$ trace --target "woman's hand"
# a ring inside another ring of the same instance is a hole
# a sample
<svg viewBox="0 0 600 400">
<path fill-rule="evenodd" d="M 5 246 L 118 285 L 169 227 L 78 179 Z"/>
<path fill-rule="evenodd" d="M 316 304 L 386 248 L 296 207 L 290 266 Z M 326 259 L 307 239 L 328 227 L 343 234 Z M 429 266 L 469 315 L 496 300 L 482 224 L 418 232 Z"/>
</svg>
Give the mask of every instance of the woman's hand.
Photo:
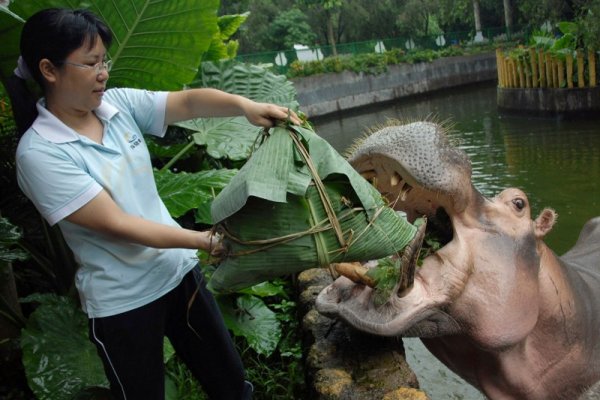
<svg viewBox="0 0 600 400">
<path fill-rule="evenodd" d="M 220 235 L 209 230 L 210 231 L 202 231 L 198 232 L 200 235 L 200 242 L 198 248 L 207 252 L 212 256 L 218 257 L 224 252 L 224 248 L 221 241 L 222 241 L 221 235 Z"/>
<path fill-rule="evenodd" d="M 286 107 L 268 103 L 259 103 L 248 99 L 243 103 L 242 107 L 244 114 L 251 124 L 268 128 L 273 126 L 276 120 L 290 120 L 290 122 L 296 125 L 301 125 L 301 121 L 297 114 L 292 110 Z"/>
</svg>

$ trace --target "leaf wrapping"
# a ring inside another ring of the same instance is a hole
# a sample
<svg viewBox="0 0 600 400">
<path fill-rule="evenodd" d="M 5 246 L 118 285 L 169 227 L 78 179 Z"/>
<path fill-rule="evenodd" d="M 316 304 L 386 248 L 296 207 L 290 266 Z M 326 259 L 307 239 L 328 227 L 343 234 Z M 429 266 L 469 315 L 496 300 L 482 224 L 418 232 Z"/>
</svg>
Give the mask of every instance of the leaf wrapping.
<svg viewBox="0 0 600 400">
<path fill-rule="evenodd" d="M 377 259 L 400 252 L 416 234 L 416 228 L 386 204 L 377 190 L 354 170 L 351 165 L 324 140 L 309 129 L 292 126 L 285 128 L 275 127 L 262 144 L 213 202 L 211 212 L 217 230 L 223 233 L 226 254 L 209 281 L 209 287 L 215 292 L 232 292 L 271 279 L 315 267 L 327 267 L 330 263 Z M 308 150 L 309 160 L 304 159 L 294 137 Z M 322 181 L 325 192 L 319 193 L 319 185 Z M 333 218 L 328 214 L 327 207 L 335 214 Z M 312 173 L 307 163 L 314 165 Z M 334 229 L 339 223 L 339 230 Z"/>
</svg>

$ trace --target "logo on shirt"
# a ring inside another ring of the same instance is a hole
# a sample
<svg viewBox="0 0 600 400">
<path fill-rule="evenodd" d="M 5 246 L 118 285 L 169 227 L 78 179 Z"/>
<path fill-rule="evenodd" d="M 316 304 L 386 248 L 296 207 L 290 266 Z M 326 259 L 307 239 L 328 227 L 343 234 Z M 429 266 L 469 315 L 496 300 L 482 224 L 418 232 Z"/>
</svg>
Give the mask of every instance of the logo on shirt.
<svg viewBox="0 0 600 400">
<path fill-rule="evenodd" d="M 142 141 L 140 137 L 136 134 L 134 133 L 131 137 L 129 133 L 126 133 L 126 138 L 129 144 L 131 150 L 132 149 L 133 150 L 134 149 L 141 144 Z"/>
</svg>

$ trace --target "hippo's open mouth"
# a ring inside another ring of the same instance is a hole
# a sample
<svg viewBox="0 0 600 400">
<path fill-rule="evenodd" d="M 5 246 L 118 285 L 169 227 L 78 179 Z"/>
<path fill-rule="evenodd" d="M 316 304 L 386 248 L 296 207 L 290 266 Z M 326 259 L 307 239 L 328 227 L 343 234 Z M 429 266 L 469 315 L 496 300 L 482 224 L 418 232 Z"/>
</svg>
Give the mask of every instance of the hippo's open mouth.
<svg viewBox="0 0 600 400">
<path fill-rule="evenodd" d="M 424 258 L 432 255 L 452 240 L 453 231 L 450 214 L 462 211 L 467 201 L 467 195 L 471 186 L 471 167 L 466 154 L 448 142 L 444 127 L 430 122 L 417 122 L 411 124 L 387 126 L 354 145 L 347 159 L 363 177 L 369 180 L 395 210 L 404 212 L 409 222 L 414 223 L 419 217 L 427 220 L 426 229 L 420 229 L 412 243 L 408 245 L 402 257 L 402 276 L 397 287 L 397 293 L 401 296 L 412 286 L 417 265 L 422 263 Z M 340 264 L 335 266 L 339 273 L 358 283 L 362 283 L 372 287 L 376 287 L 376 282 L 369 278 L 368 266 Z"/>
</svg>

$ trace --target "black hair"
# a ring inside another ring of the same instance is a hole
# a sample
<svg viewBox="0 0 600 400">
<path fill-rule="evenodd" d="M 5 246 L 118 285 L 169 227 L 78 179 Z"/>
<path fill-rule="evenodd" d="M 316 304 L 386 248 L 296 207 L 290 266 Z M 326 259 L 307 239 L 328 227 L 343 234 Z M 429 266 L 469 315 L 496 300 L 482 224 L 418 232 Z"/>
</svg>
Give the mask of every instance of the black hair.
<svg viewBox="0 0 600 400">
<path fill-rule="evenodd" d="M 61 65 L 69 54 L 81 47 L 84 43 L 88 43 L 91 49 L 99 36 L 107 49 L 112 41 L 112 34 L 109 28 L 102 20 L 89 10 L 83 9 L 49 8 L 37 12 L 30 17 L 23 26 L 20 43 L 21 56 L 27 66 L 32 78 L 37 82 L 43 94 L 45 82 L 38 65 L 42 59 L 47 59 L 55 65 Z M 37 98 L 28 87 L 25 80 L 14 75 L 9 78 L 6 86 L 12 105 L 13 112 L 19 134 L 22 135 L 31 125 L 37 116 L 37 110 L 35 105 Z"/>
</svg>

